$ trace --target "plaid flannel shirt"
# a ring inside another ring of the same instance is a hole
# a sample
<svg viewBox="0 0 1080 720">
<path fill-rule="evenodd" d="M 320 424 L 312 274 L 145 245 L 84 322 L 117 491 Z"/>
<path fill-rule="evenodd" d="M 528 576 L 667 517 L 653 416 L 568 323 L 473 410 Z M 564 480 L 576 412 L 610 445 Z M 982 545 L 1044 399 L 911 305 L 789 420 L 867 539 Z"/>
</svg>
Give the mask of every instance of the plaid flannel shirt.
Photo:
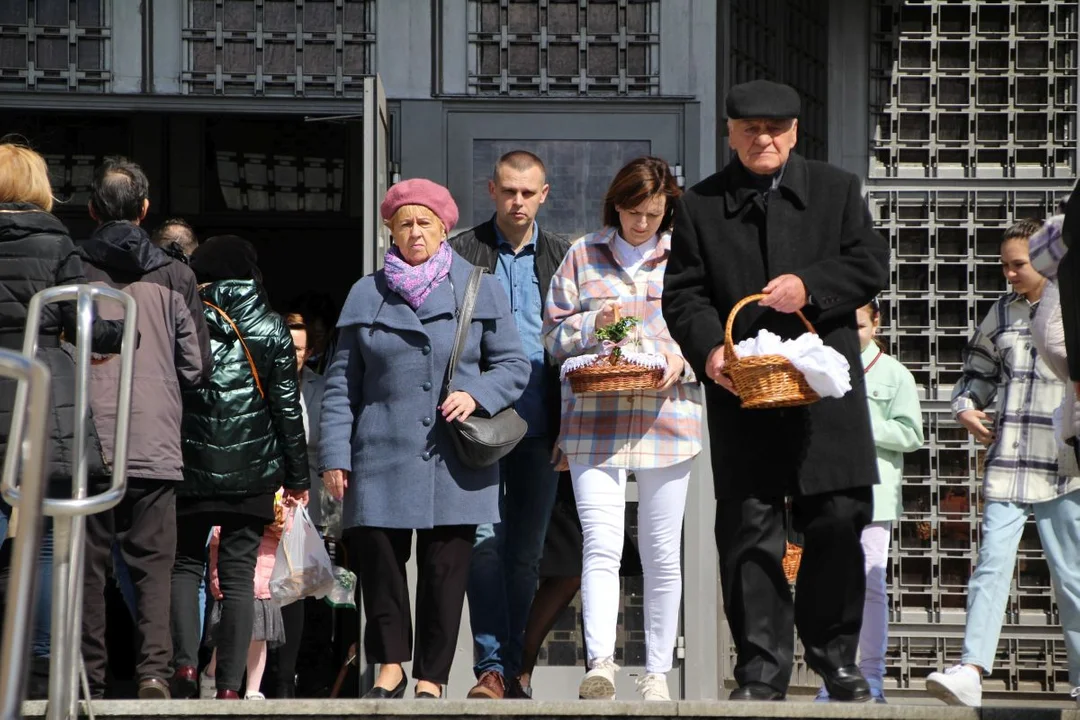
<svg viewBox="0 0 1080 720">
<path fill-rule="evenodd" d="M 683 376 L 670 390 L 643 390 L 575 396 L 566 380 L 562 387 L 562 414 L 559 446 L 570 460 L 587 466 L 638 469 L 667 467 L 696 456 L 701 451 L 701 389 L 685 358 Z M 585 236 L 574 243 L 552 280 L 545 309 L 544 328 L 545 343 L 550 353 L 561 362 L 578 355 L 600 351 L 595 336 L 597 311 L 608 301 L 620 301 L 624 316 L 640 317 L 640 351 L 651 353 L 667 352 L 683 358 L 682 352 L 670 335 L 660 307 L 665 269 L 670 251 L 670 234 L 662 234 L 655 249 L 648 256 L 632 278 L 614 252 L 615 229 L 608 228 Z"/>
<path fill-rule="evenodd" d="M 963 375 L 954 388 L 952 406 L 954 414 L 971 409 L 985 410 L 998 399 L 993 429 L 995 437 L 986 454 L 983 484 L 984 499 L 993 501 L 1033 503 L 1051 500 L 1069 491 L 1069 479 L 1058 476 L 1057 467 L 1057 445 L 1054 435 L 1053 414 L 1063 400 L 1064 386 L 1036 352 L 1030 329 L 1034 306 L 1018 294 L 1010 292 L 997 300 L 965 348 Z"/>
</svg>

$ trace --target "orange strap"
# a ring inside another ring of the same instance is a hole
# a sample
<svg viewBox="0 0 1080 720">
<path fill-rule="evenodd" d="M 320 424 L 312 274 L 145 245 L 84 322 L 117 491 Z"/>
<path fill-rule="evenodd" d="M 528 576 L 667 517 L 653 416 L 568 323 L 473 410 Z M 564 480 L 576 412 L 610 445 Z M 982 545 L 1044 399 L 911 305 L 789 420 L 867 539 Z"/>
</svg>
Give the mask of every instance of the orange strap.
<svg viewBox="0 0 1080 720">
<path fill-rule="evenodd" d="M 239 330 L 234 322 L 224 310 L 217 306 L 203 299 L 204 304 L 218 312 L 228 323 L 232 328 L 236 334 L 243 348 L 251 370 L 253 375 L 256 387 L 261 397 L 265 398 L 265 394 L 263 390 L 258 372 L 252 356 Z"/>
</svg>

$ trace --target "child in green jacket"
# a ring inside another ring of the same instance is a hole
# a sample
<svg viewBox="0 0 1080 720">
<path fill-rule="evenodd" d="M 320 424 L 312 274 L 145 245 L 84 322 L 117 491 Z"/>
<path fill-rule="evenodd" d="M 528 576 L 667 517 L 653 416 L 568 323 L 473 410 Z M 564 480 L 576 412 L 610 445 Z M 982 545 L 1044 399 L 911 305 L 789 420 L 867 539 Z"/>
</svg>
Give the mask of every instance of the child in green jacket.
<svg viewBox="0 0 1080 720">
<path fill-rule="evenodd" d="M 902 511 L 901 484 L 903 469 L 903 454 L 919 449 L 924 443 L 921 407 L 913 375 L 897 360 L 885 353 L 875 337 L 880 327 L 880 313 L 877 301 L 873 302 L 856 311 L 866 388 L 876 452 L 880 484 L 873 487 L 874 521 L 863 530 L 861 538 L 865 557 L 866 587 L 859 650 L 859 667 L 870 686 L 874 702 L 884 703 L 883 683 L 884 661 L 888 631 L 888 599 L 885 581 L 892 527 Z M 828 699 L 823 687 L 819 692 L 818 699 Z"/>
</svg>

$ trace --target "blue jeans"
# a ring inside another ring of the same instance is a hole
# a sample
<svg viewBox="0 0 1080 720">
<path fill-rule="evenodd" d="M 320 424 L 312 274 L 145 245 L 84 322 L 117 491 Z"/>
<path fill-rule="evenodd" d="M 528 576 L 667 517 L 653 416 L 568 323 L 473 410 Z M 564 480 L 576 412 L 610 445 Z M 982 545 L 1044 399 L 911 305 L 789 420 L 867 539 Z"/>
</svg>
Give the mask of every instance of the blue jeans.
<svg viewBox="0 0 1080 720">
<path fill-rule="evenodd" d="M 53 553 L 54 542 L 52 518 L 45 517 L 39 553 L 37 597 L 34 608 L 34 624 L 31 649 L 33 657 L 49 657 L 51 640 L 51 616 Z M 6 538 L 11 508 L 4 502 L 0 511 L 0 547 L 11 539 Z"/>
<path fill-rule="evenodd" d="M 537 585 L 539 566 L 548 525 L 555 500 L 558 476 L 551 463 L 551 443 L 546 437 L 527 437 L 500 462 L 500 496 L 501 522 L 477 526 L 467 591 L 474 644 L 474 670 L 477 676 L 486 671 L 498 671 L 509 677 L 516 677 L 521 667 L 524 631 Z"/>
<path fill-rule="evenodd" d="M 976 568 L 969 582 L 966 626 L 961 663 L 977 665 L 989 674 L 992 669 L 1022 531 L 1029 512 L 1033 512 L 1051 575 L 1065 638 L 1071 686 L 1080 686 L 1080 568 L 1076 560 L 1080 555 L 1080 492 L 1074 492 L 1052 500 L 1029 505 L 987 500 L 983 513 L 982 542 Z"/>
</svg>

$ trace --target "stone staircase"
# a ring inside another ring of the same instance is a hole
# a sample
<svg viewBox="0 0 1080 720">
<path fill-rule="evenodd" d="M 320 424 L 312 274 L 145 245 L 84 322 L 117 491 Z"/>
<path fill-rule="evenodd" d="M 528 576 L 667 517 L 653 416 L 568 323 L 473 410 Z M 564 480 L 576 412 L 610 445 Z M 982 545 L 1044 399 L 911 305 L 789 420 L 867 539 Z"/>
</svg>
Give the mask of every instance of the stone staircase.
<svg viewBox="0 0 1080 720">
<path fill-rule="evenodd" d="M 833 719 L 912 720 L 1080 720 L 1080 710 L 1064 701 L 1055 706 L 993 707 L 979 709 L 953 708 L 940 705 L 872 705 L 817 704 L 810 702 L 758 703 L 704 702 L 691 701 L 664 703 L 575 701 L 567 702 L 520 701 L 485 702 L 454 700 L 439 701 L 407 700 L 379 701 L 341 700 L 277 700 L 226 702 L 210 700 L 166 701 L 115 700 L 94 702 L 92 709 L 94 717 L 112 720 L 208 720 L 253 718 L 309 718 L 323 720 L 355 720 L 365 718 L 438 718 L 442 720 L 470 720 L 480 717 L 497 717 L 509 720 L 555 719 L 560 720 L 599 720 L 603 718 L 626 717 L 641 719 L 678 718 L 719 720 L 734 719 L 746 720 L 759 718 L 825 720 Z M 44 718 L 46 702 L 26 702 L 24 709 L 24 718 Z"/>
</svg>

